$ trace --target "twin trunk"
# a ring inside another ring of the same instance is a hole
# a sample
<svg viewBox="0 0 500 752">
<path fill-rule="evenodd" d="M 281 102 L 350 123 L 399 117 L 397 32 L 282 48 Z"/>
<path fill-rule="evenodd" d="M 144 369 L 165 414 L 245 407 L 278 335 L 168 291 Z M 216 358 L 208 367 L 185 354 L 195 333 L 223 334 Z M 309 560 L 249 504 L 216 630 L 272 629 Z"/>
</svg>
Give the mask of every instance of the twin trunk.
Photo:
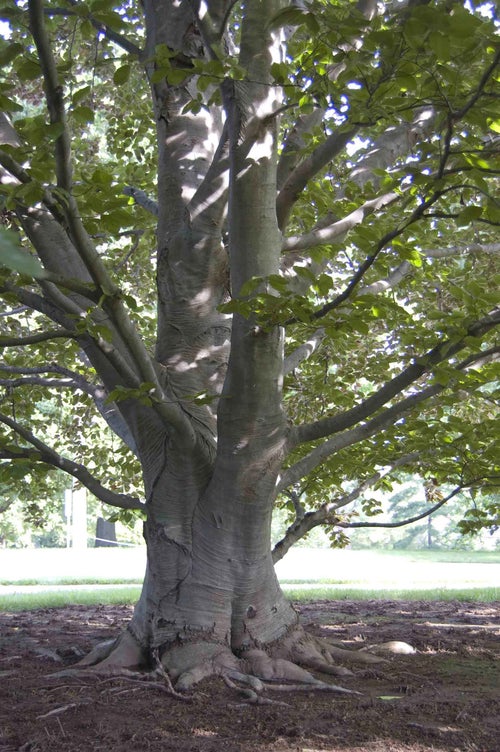
<svg viewBox="0 0 500 752">
<path fill-rule="evenodd" d="M 242 433 L 238 430 L 238 440 L 220 441 L 214 466 L 210 470 L 201 463 L 196 469 L 185 457 L 167 461 L 161 475 L 154 480 L 149 507 L 149 516 L 144 528 L 148 559 L 142 593 L 129 628 L 140 645 L 147 650 L 200 639 L 226 646 L 235 652 L 274 642 L 297 622 L 297 614 L 283 596 L 275 574 L 271 555 L 270 532 L 275 480 L 283 456 L 284 432 L 274 419 L 260 421 Z"/>
</svg>

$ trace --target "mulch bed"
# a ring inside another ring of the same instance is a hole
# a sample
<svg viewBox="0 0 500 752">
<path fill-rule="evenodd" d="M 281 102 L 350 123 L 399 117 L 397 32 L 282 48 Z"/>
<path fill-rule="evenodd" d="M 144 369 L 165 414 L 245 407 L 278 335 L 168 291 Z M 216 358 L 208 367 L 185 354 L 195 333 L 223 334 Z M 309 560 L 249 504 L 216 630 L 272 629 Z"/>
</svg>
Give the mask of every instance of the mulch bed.
<svg viewBox="0 0 500 752">
<path fill-rule="evenodd" d="M 237 694 L 217 678 L 203 681 L 192 694 L 190 702 L 183 702 L 157 689 L 118 678 L 51 677 L 100 641 L 114 636 L 125 626 L 132 612 L 129 606 L 81 606 L 0 614 L 0 752 L 76 752 L 148 750 L 154 752 L 346 752 L 500 752 L 500 621 L 499 604 L 447 602 L 357 601 L 317 601 L 297 606 L 310 630 L 356 648 L 389 640 L 402 640 L 416 647 L 416 655 L 395 655 L 379 667 L 357 670 L 354 676 L 336 682 L 362 692 L 362 697 L 308 692 L 272 694 L 286 705 L 244 706 Z"/>
</svg>

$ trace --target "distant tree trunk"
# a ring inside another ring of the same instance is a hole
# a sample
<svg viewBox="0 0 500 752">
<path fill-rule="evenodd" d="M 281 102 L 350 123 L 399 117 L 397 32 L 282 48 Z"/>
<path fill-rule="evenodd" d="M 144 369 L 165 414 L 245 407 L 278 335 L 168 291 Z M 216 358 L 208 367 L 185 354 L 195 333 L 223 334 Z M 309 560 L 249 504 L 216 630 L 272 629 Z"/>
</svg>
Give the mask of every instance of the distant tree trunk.
<svg viewBox="0 0 500 752">
<path fill-rule="evenodd" d="M 95 547 L 110 547 L 117 546 L 115 523 L 108 521 L 101 517 L 97 518 L 96 528 Z"/>
</svg>

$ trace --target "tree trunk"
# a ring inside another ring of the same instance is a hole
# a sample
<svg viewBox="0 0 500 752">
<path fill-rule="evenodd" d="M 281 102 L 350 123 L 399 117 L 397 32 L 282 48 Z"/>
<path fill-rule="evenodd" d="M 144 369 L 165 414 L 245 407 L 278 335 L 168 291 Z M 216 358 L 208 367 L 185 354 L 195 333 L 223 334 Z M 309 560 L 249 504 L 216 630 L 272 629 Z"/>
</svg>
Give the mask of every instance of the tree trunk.
<svg viewBox="0 0 500 752">
<path fill-rule="evenodd" d="M 297 613 L 283 595 L 275 573 L 271 555 L 270 532 L 276 475 L 281 461 L 285 435 L 285 422 L 281 416 L 249 428 L 243 441 L 238 427 L 234 431 L 235 444 L 228 436 L 220 447 L 213 468 L 200 458 L 197 463 L 182 460 L 174 449 L 170 450 L 177 462 L 166 452 L 163 467 L 157 477 L 150 479 L 150 513 L 144 527 L 147 550 L 147 567 L 141 595 L 128 628 L 101 666 L 152 665 L 158 655 L 178 689 L 187 689 L 206 675 L 228 671 L 241 671 L 243 661 L 252 672 L 255 660 L 265 658 L 267 673 L 274 672 L 271 656 L 294 630 L 299 630 Z M 103 656 L 97 653 L 87 658 L 90 663 Z"/>
</svg>

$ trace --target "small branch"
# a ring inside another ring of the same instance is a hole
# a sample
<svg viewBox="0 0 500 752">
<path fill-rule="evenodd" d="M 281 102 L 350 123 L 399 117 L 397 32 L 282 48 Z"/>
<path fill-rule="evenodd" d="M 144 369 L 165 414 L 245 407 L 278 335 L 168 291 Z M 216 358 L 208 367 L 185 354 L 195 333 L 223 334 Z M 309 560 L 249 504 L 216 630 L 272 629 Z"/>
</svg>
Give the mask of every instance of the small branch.
<svg viewBox="0 0 500 752">
<path fill-rule="evenodd" d="M 133 43 L 122 36 L 113 30 L 107 25 L 95 19 L 89 12 L 86 18 L 96 30 L 103 34 L 105 37 L 128 53 L 138 57 L 142 56 L 142 50 Z M 65 16 L 63 17 L 75 16 L 82 17 L 74 11 L 64 8 L 56 8 L 46 7 L 43 12 L 50 16 Z M 77 0 L 67 0 L 73 6 L 78 5 Z"/>
<path fill-rule="evenodd" d="M 0 165 L 13 177 L 17 179 L 21 183 L 26 184 L 32 181 L 32 179 L 28 172 L 17 162 L 13 158 L 10 154 L 5 153 L 4 151 L 0 150 Z"/>
<path fill-rule="evenodd" d="M 318 328 L 311 336 L 308 340 L 297 348 L 285 358 L 283 367 L 284 375 L 286 375 L 290 373 L 299 366 L 299 364 L 311 356 L 318 348 L 321 344 L 325 336 L 325 330 L 322 328 Z"/>
<path fill-rule="evenodd" d="M 29 459 L 38 460 L 64 471 L 75 478 L 93 493 L 97 498 L 106 503 L 119 508 L 128 509 L 144 510 L 146 505 L 137 498 L 128 495 L 115 493 L 106 488 L 81 464 L 65 458 L 38 438 L 34 434 L 6 415 L 0 412 L 0 422 L 7 426 L 35 448 L 38 453 L 38 457 L 31 454 Z M 21 453 L 26 450 L 20 449 Z"/>
<path fill-rule="evenodd" d="M 428 517 L 448 502 L 452 498 L 458 494 L 463 488 L 463 486 L 458 486 L 447 496 L 420 514 L 404 520 L 390 523 L 372 522 L 351 522 L 349 523 L 340 521 L 336 524 L 341 528 L 395 528 L 404 526 Z"/>
<path fill-rule="evenodd" d="M 158 648 L 155 648 L 152 653 L 152 656 L 156 667 L 155 671 L 164 681 L 169 694 L 171 694 L 174 698 L 190 702 L 191 698 L 175 690 L 169 675 L 162 664 L 159 657 L 159 653 Z"/>
<path fill-rule="evenodd" d="M 88 699 L 80 702 L 75 703 L 70 703 L 66 705 L 58 707 L 46 713 L 36 716 L 36 720 L 43 720 L 51 717 L 60 715 L 68 710 L 80 707 L 92 703 Z"/>
<path fill-rule="evenodd" d="M 157 202 L 149 197 L 146 192 L 138 188 L 131 186 L 125 186 L 123 189 L 123 194 L 132 197 L 137 204 L 156 217 L 158 216 L 158 206 Z"/>
<path fill-rule="evenodd" d="M 75 333 L 76 332 L 64 329 L 59 329 L 31 335 L 24 337 L 18 337 L 0 336 L 0 349 L 17 346 L 24 346 L 52 340 L 60 338 L 71 339 L 75 339 Z"/>
<path fill-rule="evenodd" d="M 452 113 L 455 121 L 460 121 L 474 105 L 483 93 L 485 86 L 499 64 L 500 60 L 500 50 L 497 51 L 491 63 L 485 71 L 482 76 L 474 93 L 462 108 L 458 111 Z"/>
<path fill-rule="evenodd" d="M 296 542 L 304 537 L 314 528 L 325 523 L 340 524 L 335 514 L 338 509 L 351 503 L 357 499 L 369 488 L 376 484 L 381 478 L 385 477 L 399 467 L 414 463 L 422 457 L 420 451 L 404 455 L 383 469 L 373 474 L 349 493 L 336 499 L 324 503 L 317 509 L 297 517 L 287 530 L 284 536 L 275 546 L 272 552 L 273 564 L 280 560 Z"/>
</svg>

